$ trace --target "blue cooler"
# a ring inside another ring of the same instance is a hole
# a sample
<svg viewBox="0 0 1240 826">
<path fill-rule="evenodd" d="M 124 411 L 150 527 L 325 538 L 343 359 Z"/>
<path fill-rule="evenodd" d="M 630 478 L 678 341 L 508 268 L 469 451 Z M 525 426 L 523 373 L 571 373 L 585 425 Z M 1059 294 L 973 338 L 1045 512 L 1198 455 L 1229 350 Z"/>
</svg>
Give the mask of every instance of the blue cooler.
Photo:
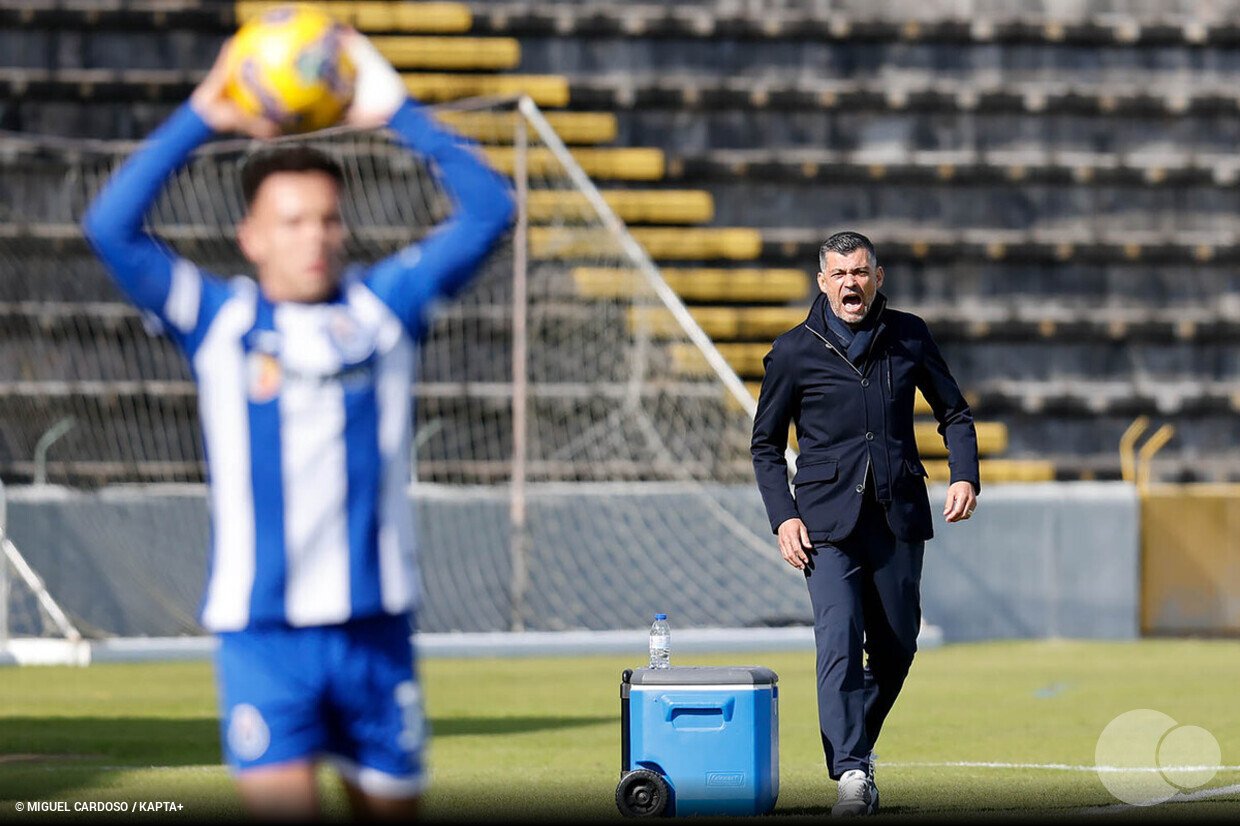
<svg viewBox="0 0 1240 826">
<path fill-rule="evenodd" d="M 621 812 L 630 816 L 685 815 L 753 815 L 771 812 L 778 796 L 778 676 L 764 667 L 674 667 L 624 671 L 621 684 L 622 770 L 616 797 Z"/>
</svg>

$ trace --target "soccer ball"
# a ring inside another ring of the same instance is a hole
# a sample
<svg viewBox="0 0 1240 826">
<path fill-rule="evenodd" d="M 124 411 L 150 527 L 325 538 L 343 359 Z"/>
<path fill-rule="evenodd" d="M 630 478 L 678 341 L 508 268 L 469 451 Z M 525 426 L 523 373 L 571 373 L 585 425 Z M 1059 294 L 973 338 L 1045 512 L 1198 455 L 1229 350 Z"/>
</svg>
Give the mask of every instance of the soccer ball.
<svg viewBox="0 0 1240 826">
<path fill-rule="evenodd" d="M 352 99 L 356 69 L 344 48 L 345 29 L 324 12 L 307 5 L 287 5 L 270 10 L 244 24 L 235 36 L 229 56 L 229 70 L 226 94 L 246 112 L 263 116 L 278 124 L 284 132 L 306 132 L 331 126 L 338 121 Z"/>
</svg>

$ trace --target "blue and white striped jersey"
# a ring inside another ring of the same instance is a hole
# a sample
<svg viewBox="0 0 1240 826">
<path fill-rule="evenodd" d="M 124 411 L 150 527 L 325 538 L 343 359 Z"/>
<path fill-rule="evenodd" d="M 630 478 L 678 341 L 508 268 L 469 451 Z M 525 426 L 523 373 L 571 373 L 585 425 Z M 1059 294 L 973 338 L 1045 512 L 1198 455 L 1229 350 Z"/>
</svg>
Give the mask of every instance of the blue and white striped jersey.
<svg viewBox="0 0 1240 826">
<path fill-rule="evenodd" d="M 85 221 L 86 233 L 124 291 L 187 355 L 199 388 L 199 412 L 208 466 L 213 549 L 201 621 L 211 631 L 241 630 L 258 624 L 325 625 L 383 613 L 396 614 L 415 608 L 420 598 L 409 496 L 413 380 L 417 345 L 426 330 L 426 313 L 434 300 L 457 293 L 510 222 L 512 203 L 505 184 L 471 150 L 439 128 L 410 101 L 390 123 L 405 144 L 435 161 L 443 186 L 456 203 L 455 216 L 424 241 L 370 267 L 349 269 L 334 300 L 310 304 L 269 301 L 254 282 L 241 276 L 225 281 L 174 255 L 142 231 L 142 218 L 167 178 L 211 132 L 190 107 L 183 107 L 132 157 L 94 203 Z"/>
</svg>

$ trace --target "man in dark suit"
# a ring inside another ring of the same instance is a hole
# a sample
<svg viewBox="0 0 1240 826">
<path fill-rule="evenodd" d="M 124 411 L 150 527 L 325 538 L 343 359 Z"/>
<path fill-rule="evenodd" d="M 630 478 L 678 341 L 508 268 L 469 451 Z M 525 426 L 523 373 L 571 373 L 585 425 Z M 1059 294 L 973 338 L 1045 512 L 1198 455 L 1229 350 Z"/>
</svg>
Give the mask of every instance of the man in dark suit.
<svg viewBox="0 0 1240 826">
<path fill-rule="evenodd" d="M 784 560 L 804 572 L 814 610 L 820 728 L 829 775 L 839 783 L 835 815 L 876 813 L 879 805 L 871 749 L 909 671 L 921 622 L 920 582 L 924 544 L 933 534 L 931 511 L 914 434 L 914 399 L 919 389 L 932 408 L 949 452 L 951 479 L 943 515 L 948 523 L 970 518 L 980 486 L 976 433 L 971 412 L 922 318 L 888 308 L 880 291 L 884 274 L 869 238 L 850 231 L 829 237 L 820 249 L 819 294 L 804 323 L 778 337 L 764 361 L 765 371 L 755 417 L 751 450 L 757 481 Z M 790 423 L 795 424 L 800 452 L 790 493 L 785 456 Z"/>
</svg>

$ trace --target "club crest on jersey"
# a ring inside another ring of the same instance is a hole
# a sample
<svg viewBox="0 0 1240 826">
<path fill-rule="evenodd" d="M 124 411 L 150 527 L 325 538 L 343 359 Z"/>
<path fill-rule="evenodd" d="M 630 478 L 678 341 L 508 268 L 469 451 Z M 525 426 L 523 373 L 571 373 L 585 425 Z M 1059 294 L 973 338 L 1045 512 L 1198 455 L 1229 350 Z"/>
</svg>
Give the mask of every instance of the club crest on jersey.
<svg viewBox="0 0 1240 826">
<path fill-rule="evenodd" d="M 270 731 L 260 711 L 252 704 L 242 703 L 233 707 L 229 716 L 229 723 L 227 734 L 228 747 L 237 758 L 243 761 L 251 761 L 260 758 L 267 750 L 270 744 Z"/>
<path fill-rule="evenodd" d="M 331 313 L 327 323 L 327 333 L 330 341 L 339 354 L 343 362 L 354 363 L 363 361 L 375 351 L 375 341 L 373 335 L 368 331 L 343 307 Z"/>
<path fill-rule="evenodd" d="M 255 403 L 263 403 L 268 402 L 275 398 L 279 393 L 282 381 L 282 369 L 278 357 L 270 352 L 252 351 L 249 355 L 247 360 L 248 380 L 247 385 L 250 400 Z"/>
</svg>

